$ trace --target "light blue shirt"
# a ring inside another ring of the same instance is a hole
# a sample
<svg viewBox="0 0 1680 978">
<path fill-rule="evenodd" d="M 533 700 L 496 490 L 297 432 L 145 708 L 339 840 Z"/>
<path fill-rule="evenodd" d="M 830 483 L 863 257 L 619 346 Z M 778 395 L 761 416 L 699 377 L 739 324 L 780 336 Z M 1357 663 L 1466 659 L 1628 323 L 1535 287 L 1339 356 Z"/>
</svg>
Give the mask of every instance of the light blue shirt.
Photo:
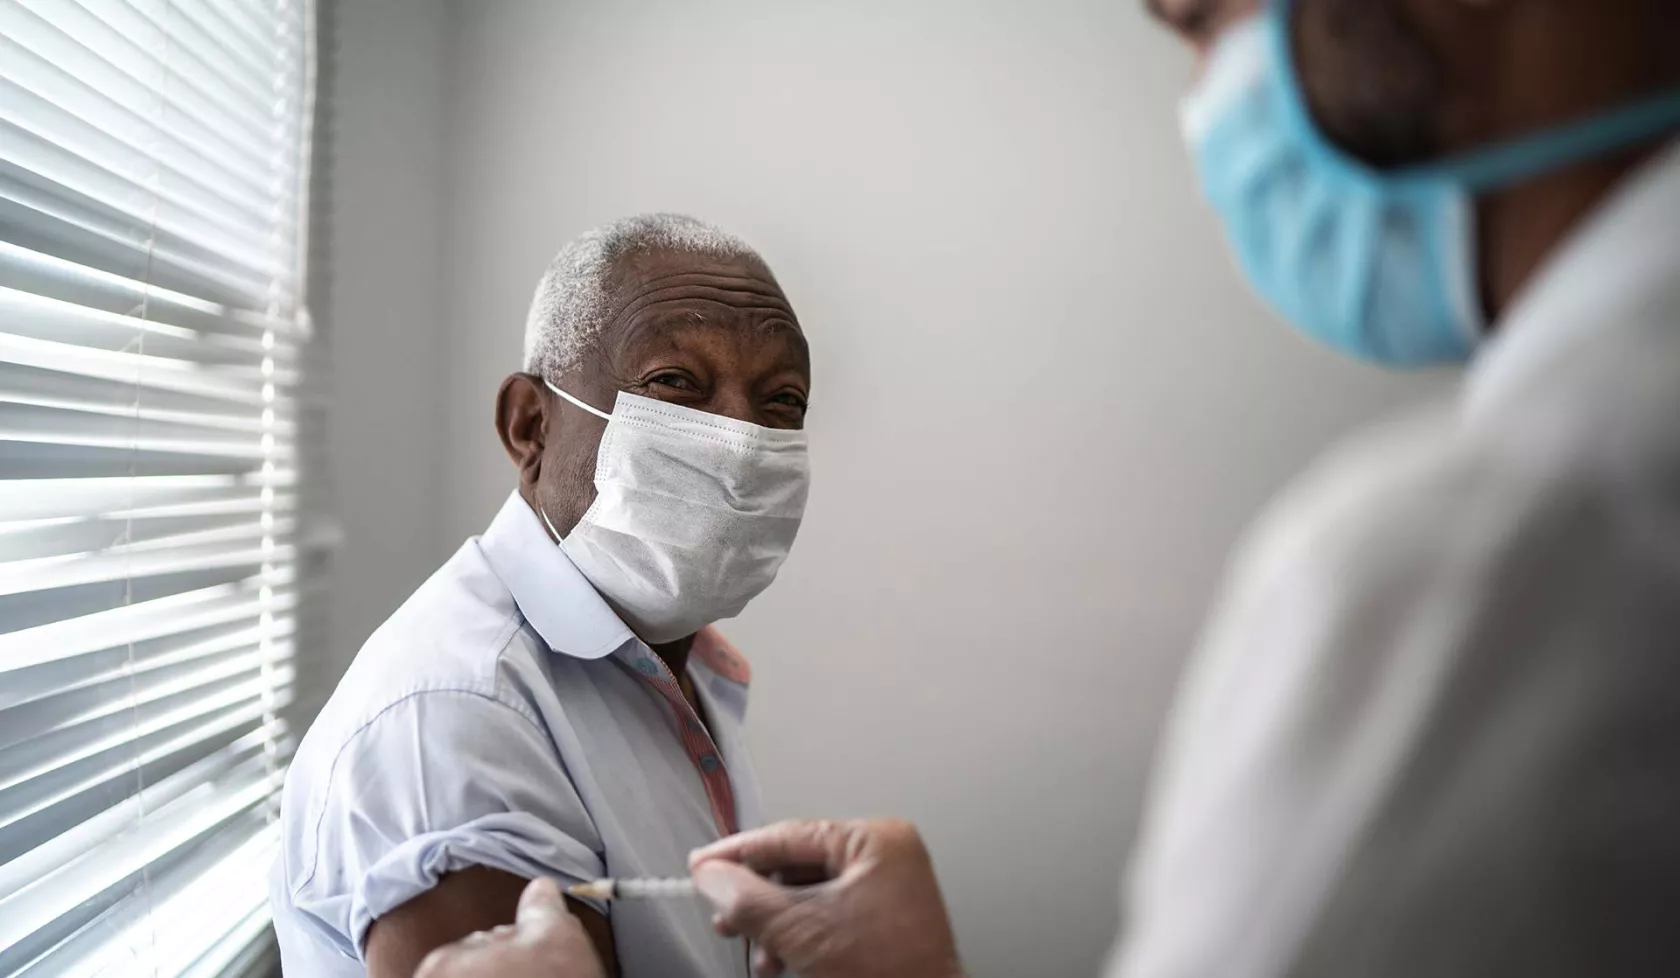
<svg viewBox="0 0 1680 978">
<path fill-rule="evenodd" d="M 687 667 L 708 724 L 697 723 L 662 662 L 630 631 L 548 536 L 530 507 L 515 493 L 482 537 L 470 540 L 367 641 L 299 747 L 286 779 L 281 810 L 283 848 L 270 889 L 285 974 L 294 978 L 360 978 L 365 937 L 373 920 L 434 887 L 443 874 L 479 864 L 525 877 L 552 876 L 568 883 L 602 877 L 682 875 L 689 850 L 719 838 L 732 820 L 743 829 L 763 823 L 756 785 L 739 733 L 750 678 L 744 661 L 710 630 L 703 632 Z M 714 934 L 708 910 L 695 900 L 630 901 L 599 909 L 609 913 L 624 978 L 735 978 L 749 974 L 746 948 Z"/>
</svg>

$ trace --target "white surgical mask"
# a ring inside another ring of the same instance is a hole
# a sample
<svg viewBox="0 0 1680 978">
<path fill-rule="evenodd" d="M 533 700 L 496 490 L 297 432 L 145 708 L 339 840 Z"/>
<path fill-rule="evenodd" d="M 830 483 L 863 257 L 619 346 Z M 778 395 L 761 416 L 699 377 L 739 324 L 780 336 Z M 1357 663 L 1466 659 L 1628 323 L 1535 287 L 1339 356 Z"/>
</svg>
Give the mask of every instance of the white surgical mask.
<svg viewBox="0 0 1680 978">
<path fill-rule="evenodd" d="M 640 638 L 651 644 L 676 640 L 716 621 L 735 616 L 772 582 L 798 534 L 810 482 L 805 432 L 768 428 L 620 391 L 610 416 L 548 383 L 556 394 L 609 422 L 599 445 L 595 475 L 596 499 L 571 532 L 562 539 L 545 512 L 541 514 L 568 557 Z"/>
</svg>

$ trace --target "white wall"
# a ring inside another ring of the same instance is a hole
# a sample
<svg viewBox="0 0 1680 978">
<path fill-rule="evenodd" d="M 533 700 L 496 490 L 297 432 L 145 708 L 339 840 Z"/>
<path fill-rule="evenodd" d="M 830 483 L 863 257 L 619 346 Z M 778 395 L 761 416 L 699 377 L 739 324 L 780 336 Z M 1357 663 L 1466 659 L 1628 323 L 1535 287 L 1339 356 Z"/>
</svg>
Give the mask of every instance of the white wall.
<svg viewBox="0 0 1680 978">
<path fill-rule="evenodd" d="M 1147 755 L 1173 679 L 1235 536 L 1265 499 L 1331 437 L 1421 389 L 1336 362 L 1262 315 L 1239 286 L 1190 185 L 1173 109 L 1188 63 L 1130 0 L 733 2 L 505 0 L 458 4 L 451 38 L 453 113 L 447 128 L 447 385 L 440 492 L 400 512 L 360 510 L 377 534 L 423 510 L 450 544 L 483 526 L 512 484 L 490 424 L 495 385 L 517 365 L 525 301 L 548 256 L 568 237 L 614 216 L 655 209 L 687 210 L 747 235 L 764 249 L 800 313 L 815 352 L 814 491 L 807 524 L 781 582 L 730 629 L 758 669 L 751 732 L 772 815 L 898 813 L 920 820 L 932 842 L 975 976 L 1082 975 L 1095 969 L 1116 923 L 1116 877 L 1134 822 Z M 427 274 L 389 256 L 368 259 L 382 277 L 425 288 Z M 430 409 L 393 373 L 383 378 L 405 415 Z M 409 584 L 415 565 L 393 560 L 377 597 Z M 431 180 L 375 190 L 425 203 Z M 382 331 L 407 328 L 388 313 Z"/>
</svg>

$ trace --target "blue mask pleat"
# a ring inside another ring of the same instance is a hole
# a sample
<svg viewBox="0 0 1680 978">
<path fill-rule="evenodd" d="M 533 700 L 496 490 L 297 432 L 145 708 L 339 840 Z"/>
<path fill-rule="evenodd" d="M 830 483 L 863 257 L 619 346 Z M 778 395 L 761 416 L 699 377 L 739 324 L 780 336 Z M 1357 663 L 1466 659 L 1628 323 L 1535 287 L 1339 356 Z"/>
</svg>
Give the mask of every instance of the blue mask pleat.
<svg viewBox="0 0 1680 978">
<path fill-rule="evenodd" d="M 1418 366 L 1467 360 L 1483 334 L 1472 229 L 1466 227 L 1476 195 L 1680 131 L 1680 90 L 1530 137 L 1419 167 L 1379 171 L 1349 156 L 1327 140 L 1312 121 L 1293 66 L 1288 24 L 1294 0 L 1277 0 L 1251 23 L 1231 28 L 1213 57 L 1208 75 L 1219 78 L 1190 109 L 1192 149 L 1207 197 L 1221 216 L 1240 266 L 1257 293 L 1306 332 L 1349 354 L 1388 366 Z"/>
</svg>

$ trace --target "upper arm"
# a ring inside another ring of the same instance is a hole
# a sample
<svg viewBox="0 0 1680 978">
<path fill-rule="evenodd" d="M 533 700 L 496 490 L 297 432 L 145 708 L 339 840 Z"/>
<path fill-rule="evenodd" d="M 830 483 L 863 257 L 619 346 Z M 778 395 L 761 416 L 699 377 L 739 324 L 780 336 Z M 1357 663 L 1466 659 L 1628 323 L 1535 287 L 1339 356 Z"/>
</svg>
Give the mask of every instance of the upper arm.
<svg viewBox="0 0 1680 978">
<path fill-rule="evenodd" d="M 520 895 L 528 881 L 509 873 L 483 867 L 471 867 L 442 877 L 436 886 L 374 921 L 366 936 L 365 957 L 369 978 L 410 978 L 429 951 L 477 932 L 514 922 Z M 570 900 L 567 905 L 588 931 L 597 956 L 610 976 L 619 974 L 609 921 L 595 909 Z"/>
<path fill-rule="evenodd" d="M 512 920 L 521 881 L 548 875 L 569 884 L 604 876 L 600 837 L 547 733 L 522 712 L 490 698 L 462 691 L 434 691 L 411 696 L 389 707 L 354 735 L 334 759 L 330 773 L 312 780 L 299 800 L 295 845 L 288 843 L 288 883 L 295 908 L 321 921 L 346 953 L 364 956 L 373 921 L 412 918 L 424 926 L 409 928 L 399 924 L 380 929 L 399 935 L 410 930 L 453 937 Z M 460 917 L 462 924 L 447 924 L 442 917 Z"/>
</svg>

